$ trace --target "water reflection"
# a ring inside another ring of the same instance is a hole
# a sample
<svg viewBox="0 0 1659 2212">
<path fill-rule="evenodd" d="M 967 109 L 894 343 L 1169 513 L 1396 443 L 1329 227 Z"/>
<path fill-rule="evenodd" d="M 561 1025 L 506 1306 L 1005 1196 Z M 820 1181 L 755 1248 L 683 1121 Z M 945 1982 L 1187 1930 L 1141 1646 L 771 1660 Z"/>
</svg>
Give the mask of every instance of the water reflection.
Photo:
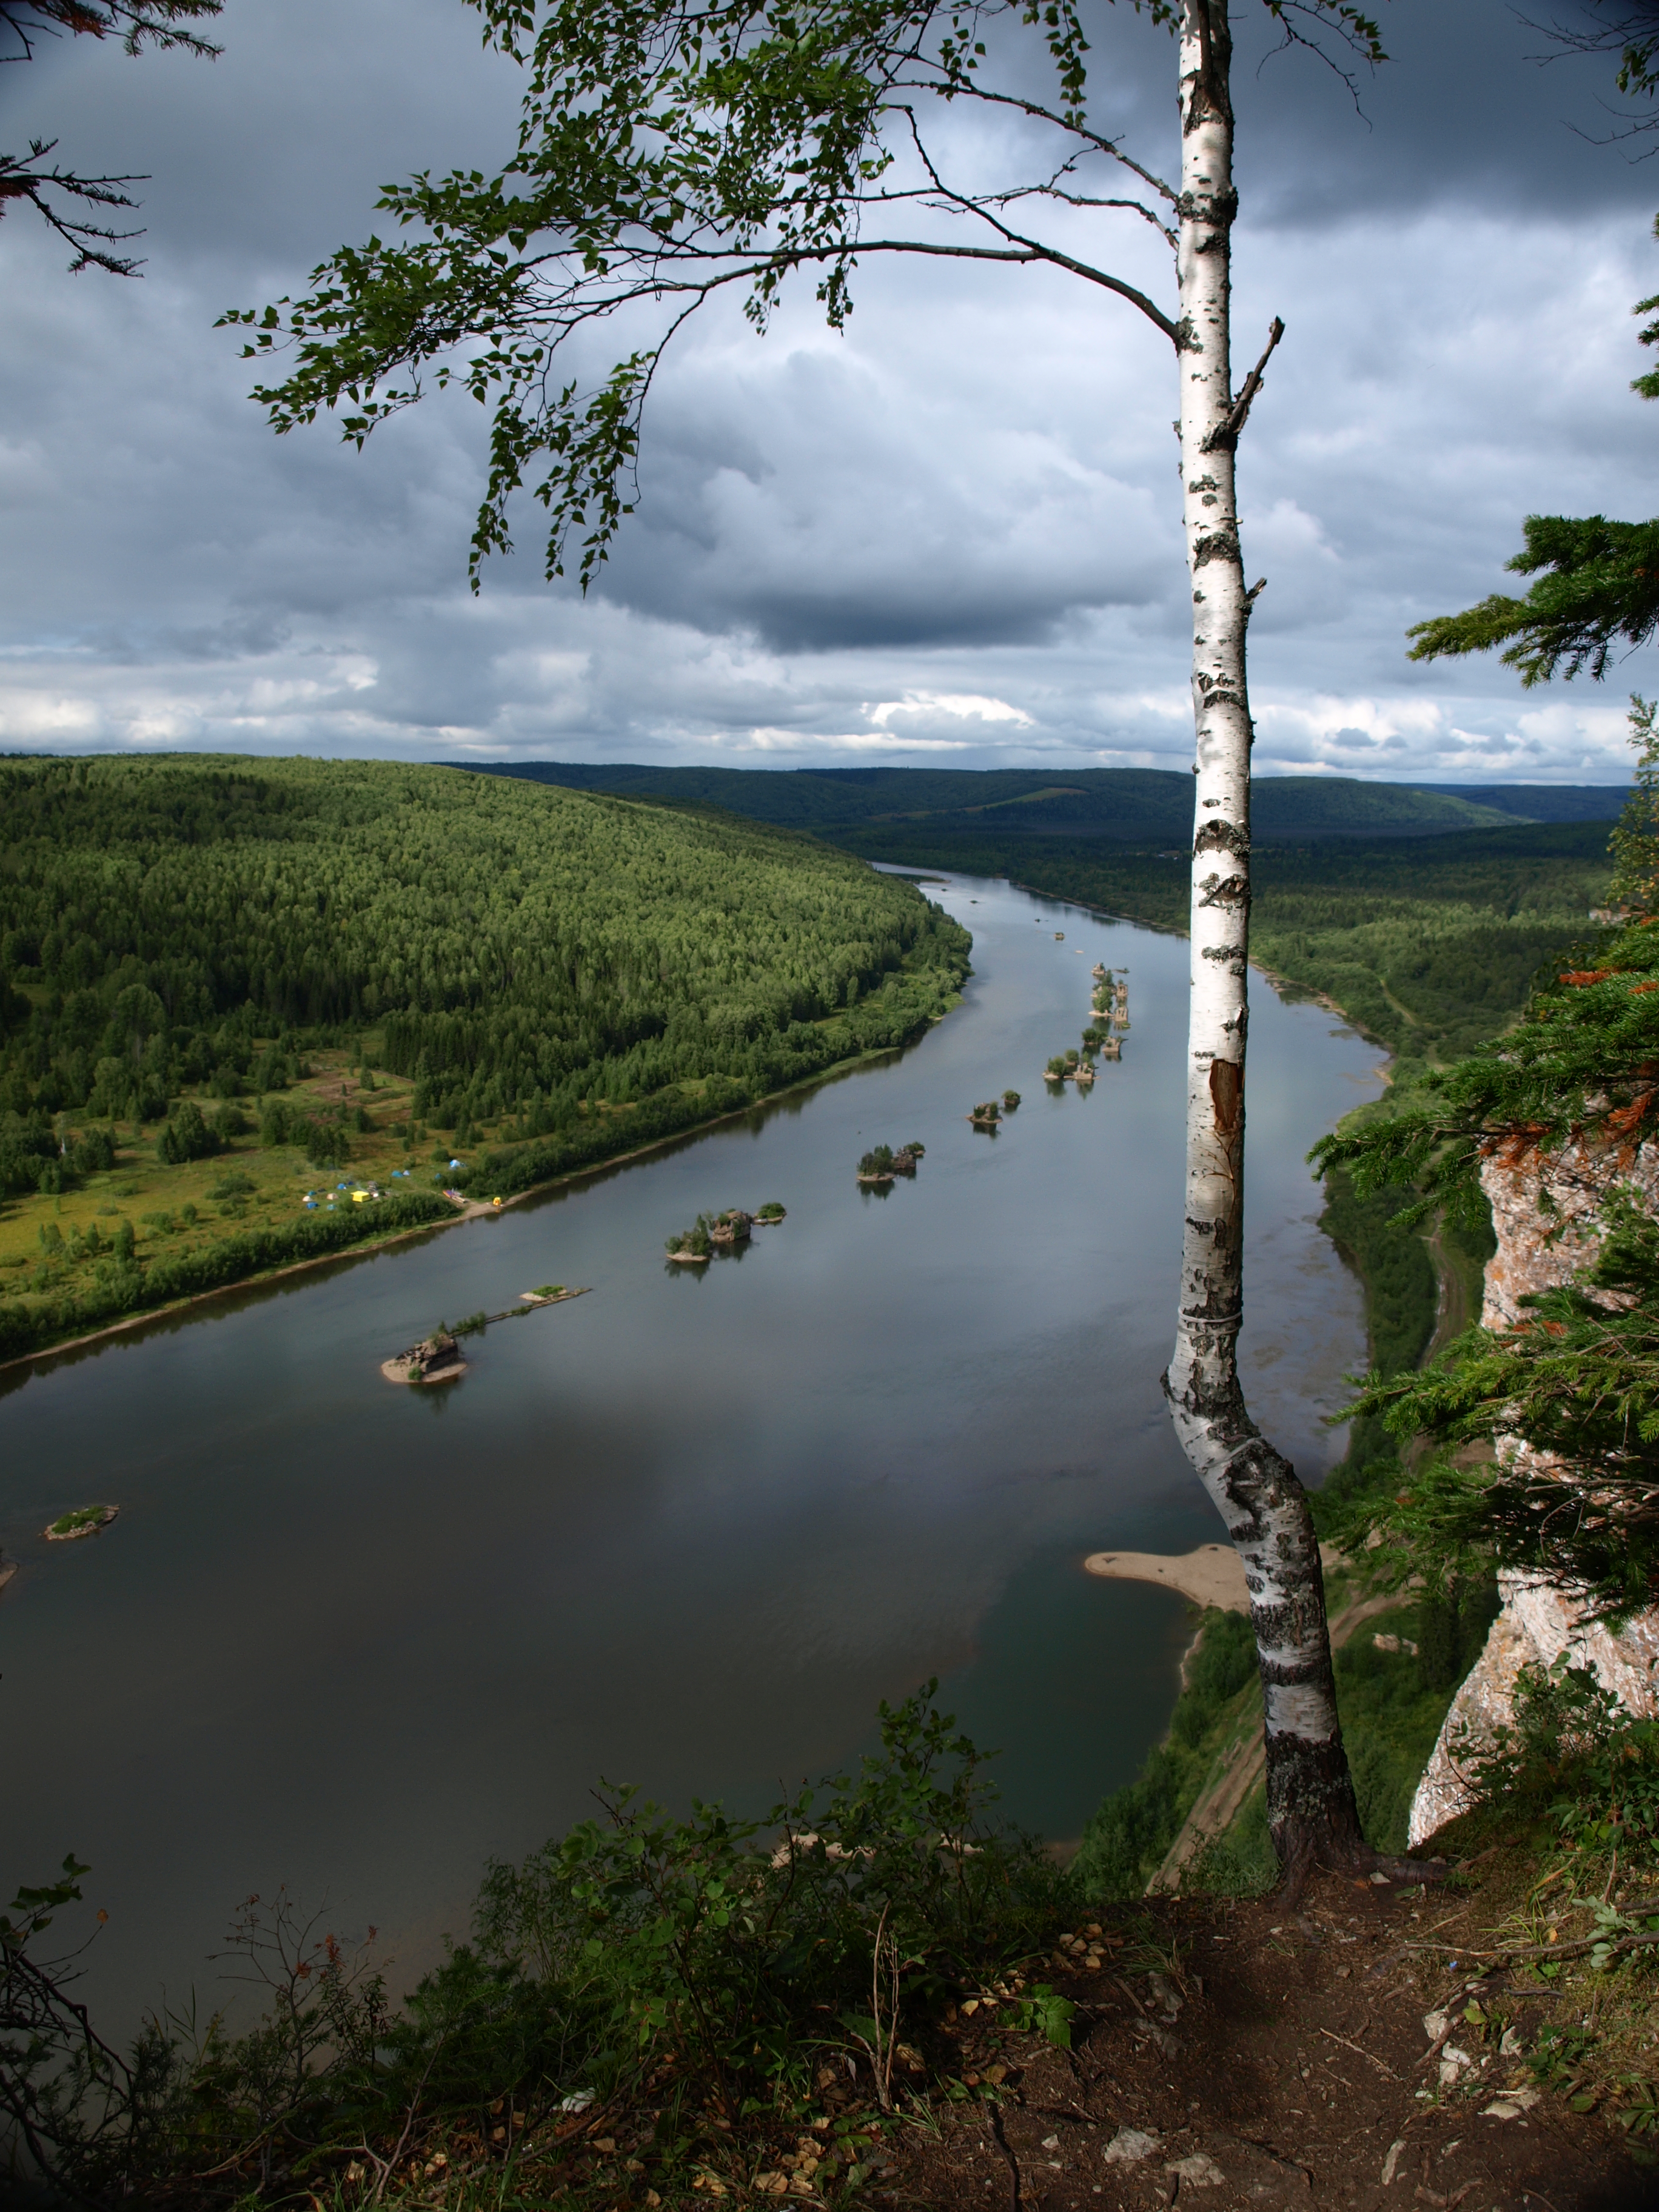
<svg viewBox="0 0 1659 2212">
<path fill-rule="evenodd" d="M 112 1916 L 89 1988 L 129 2007 L 194 1972 L 237 1897 L 285 1881 L 351 1924 L 378 1921 L 410 1964 L 455 1928 L 488 1855 L 520 1853 L 590 1810 L 594 1778 L 632 1779 L 670 1802 L 720 1793 L 750 1805 L 855 1753 L 876 1706 L 936 1673 L 969 1730 L 1000 1745 L 1009 1814 L 1054 1834 L 1074 1833 L 1100 1792 L 1128 1777 L 1165 1723 L 1187 1624 L 1178 1599 L 1083 1576 L 1090 1548 L 1182 1548 L 1215 1536 L 1216 1519 L 1173 1443 L 1159 1397 L 1179 1255 L 1186 945 L 980 880 L 933 888 L 975 929 L 975 970 L 962 1006 L 912 1049 L 485 1220 L 218 1302 L 37 1370 L 0 1405 L 0 1540 L 25 1565 L 0 1606 L 9 1863 L 27 1881 L 76 1850 Z M 1246 1369 L 1258 1417 L 1305 1472 L 1341 1449 L 1318 1425 L 1362 1352 L 1358 1294 L 1318 1231 L 1305 1148 L 1366 1090 L 1373 1053 L 1316 1006 L 1285 1007 L 1258 981 L 1253 1023 Z M 467 1379 L 440 1393 L 389 1388 L 377 1364 L 443 1314 L 503 1307 L 528 1283 L 588 1283 L 594 1293 L 469 1340 Z M 1041 1084 L 1042 1063 L 1085 1026 L 1091 962 L 1130 970 L 1133 1031 L 1091 1094 Z M 664 1240 L 711 1199 L 784 1203 L 787 1221 L 704 1268 L 664 1264 Z M 860 1155 L 897 1130 L 926 1141 L 927 1157 L 902 1188 L 854 1184 Z M 97 1493 L 123 1508 L 107 1538 L 47 1548 L 37 1534 L 57 1510 Z M 989 1145 L 967 1122 L 973 1103 L 1017 1087 L 1025 1102 Z"/>
</svg>

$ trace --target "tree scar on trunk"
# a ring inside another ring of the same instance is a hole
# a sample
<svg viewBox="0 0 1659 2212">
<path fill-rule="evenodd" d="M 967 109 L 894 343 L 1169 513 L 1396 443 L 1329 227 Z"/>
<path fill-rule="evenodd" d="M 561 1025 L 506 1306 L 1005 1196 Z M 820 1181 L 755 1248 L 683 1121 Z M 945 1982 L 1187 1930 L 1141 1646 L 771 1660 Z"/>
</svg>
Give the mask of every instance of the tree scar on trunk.
<svg viewBox="0 0 1659 2212">
<path fill-rule="evenodd" d="M 1218 1058 L 1210 1062 L 1208 1081 L 1214 1130 L 1222 1143 L 1228 1176 L 1236 1186 L 1241 1173 L 1244 1117 L 1244 1085 L 1243 1066 L 1237 1062 Z"/>
</svg>

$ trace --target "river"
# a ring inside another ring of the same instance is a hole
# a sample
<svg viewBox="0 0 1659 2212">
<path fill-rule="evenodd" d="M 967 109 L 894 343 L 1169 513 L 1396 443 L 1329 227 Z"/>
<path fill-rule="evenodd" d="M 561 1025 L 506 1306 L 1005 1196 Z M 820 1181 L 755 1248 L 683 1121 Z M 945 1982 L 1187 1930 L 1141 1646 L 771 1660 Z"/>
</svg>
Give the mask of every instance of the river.
<svg viewBox="0 0 1659 2212">
<path fill-rule="evenodd" d="M 0 1540 L 23 1568 L 0 1602 L 5 1884 L 44 1881 L 68 1850 L 91 1863 L 88 1901 L 109 1910 L 85 1989 L 109 2018 L 191 1984 L 219 2001 L 208 1954 L 240 1898 L 284 1884 L 344 1929 L 377 1923 L 404 1978 L 457 1932 L 487 1857 L 519 1855 L 588 1812 L 601 1775 L 682 1807 L 694 1793 L 758 1808 L 778 1786 L 839 1766 L 870 1741 L 875 1706 L 940 1676 L 942 1703 L 1000 1759 L 1006 1814 L 1053 1837 L 1074 1837 L 1103 1792 L 1129 1779 L 1167 1723 L 1188 1615 L 1171 1593 L 1089 1578 L 1080 1559 L 1098 1547 L 1184 1551 L 1223 1532 L 1172 1439 L 1158 1385 L 1170 1344 L 1180 1241 L 1186 943 L 965 876 L 931 888 L 976 939 L 964 1003 L 914 1047 L 698 1138 L 425 1241 L 237 1296 L 1 1382 Z M 1376 1051 L 1315 1004 L 1286 1004 L 1253 979 L 1244 1364 L 1254 1410 L 1306 1475 L 1316 1480 L 1343 1447 L 1320 1423 L 1364 1353 L 1360 1292 L 1319 1231 L 1306 1148 L 1378 1084 Z M 377 1363 L 443 1317 L 504 1306 L 545 1280 L 592 1285 L 592 1295 L 489 1329 L 462 1382 L 427 1395 L 388 1386 Z M 1133 1030 L 1091 1093 L 1044 1094 L 1043 1061 L 1079 1038 L 1095 960 L 1128 971 Z M 703 1271 L 665 1266 L 663 1240 L 703 1211 L 776 1199 L 788 1219 Z M 914 1138 L 928 1147 L 918 1176 L 878 1196 L 854 1183 L 862 1151 Z M 109 1534 L 67 1547 L 39 1540 L 49 1517 L 94 1498 L 121 1508 Z M 1013 1086 L 1024 1102 L 994 1137 L 969 1127 L 971 1104 Z"/>
</svg>

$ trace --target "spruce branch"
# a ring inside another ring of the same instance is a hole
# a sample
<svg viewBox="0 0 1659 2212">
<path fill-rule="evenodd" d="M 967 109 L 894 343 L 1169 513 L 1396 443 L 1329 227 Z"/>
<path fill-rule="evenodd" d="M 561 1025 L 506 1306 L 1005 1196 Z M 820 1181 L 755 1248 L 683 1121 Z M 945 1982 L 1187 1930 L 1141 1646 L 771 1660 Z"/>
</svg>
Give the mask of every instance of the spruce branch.
<svg viewBox="0 0 1659 2212">
<path fill-rule="evenodd" d="M 11 40 L 11 51 L 0 52 L 0 61 L 33 59 L 37 41 L 41 36 L 83 35 L 100 40 L 118 33 L 125 51 L 136 57 L 147 43 L 161 49 L 183 50 L 204 58 L 216 58 L 221 50 L 189 27 L 191 22 L 222 13 L 223 0 L 0 0 L 0 38 Z"/>
<path fill-rule="evenodd" d="M 20 200 L 32 205 L 51 228 L 74 248 L 76 257 L 70 265 L 70 274 L 93 265 L 115 275 L 135 276 L 141 264 L 118 252 L 115 248 L 142 234 L 137 229 L 120 230 L 82 220 L 53 206 L 50 194 L 58 194 L 88 205 L 106 208 L 134 208 L 137 204 L 123 188 L 145 179 L 129 175 L 84 178 L 54 166 L 48 169 L 41 166 L 54 151 L 56 142 L 31 141 L 26 158 L 0 153 L 0 218 L 7 212 L 9 203 Z"/>
</svg>

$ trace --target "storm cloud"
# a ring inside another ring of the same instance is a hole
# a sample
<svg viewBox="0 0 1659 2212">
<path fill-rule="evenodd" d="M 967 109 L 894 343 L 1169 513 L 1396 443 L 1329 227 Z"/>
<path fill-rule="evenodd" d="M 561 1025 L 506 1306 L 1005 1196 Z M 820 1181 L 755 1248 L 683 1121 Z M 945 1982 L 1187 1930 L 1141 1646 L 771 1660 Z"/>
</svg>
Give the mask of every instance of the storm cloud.
<svg viewBox="0 0 1659 2212">
<path fill-rule="evenodd" d="M 63 273 L 64 249 L 21 210 L 0 225 L 0 492 L 9 526 L 0 645 L 0 745 L 19 750 L 189 747 L 440 757 L 1179 765 L 1190 748 L 1171 355 L 1131 308 L 1053 272 L 866 262 L 846 334 L 826 331 L 804 284 L 762 339 L 730 308 L 703 319 L 669 363 L 647 420 L 637 512 L 589 599 L 543 579 L 534 507 L 516 516 L 521 546 L 468 595 L 465 552 L 482 483 L 484 417 L 453 392 L 395 419 L 359 457 L 325 425 L 276 440 L 246 394 L 252 375 L 217 313 L 291 292 L 335 245 L 367 235 L 378 187 L 418 167 L 493 163 L 511 143 L 520 83 L 458 0 L 228 0 L 216 64 L 69 46 L 0 76 L 1 144 L 55 136 L 66 164 L 145 172 L 142 282 Z M 1407 625 L 1497 589 L 1526 512 L 1653 513 L 1658 418 L 1627 387 L 1644 367 L 1631 305 L 1659 287 L 1659 168 L 1628 158 L 1605 60 L 1540 60 L 1541 36 L 1501 0 L 1394 0 L 1382 10 L 1391 64 L 1354 89 L 1305 53 L 1277 52 L 1262 9 L 1241 9 L 1237 351 L 1247 359 L 1276 312 L 1289 326 L 1241 454 L 1247 562 L 1268 580 L 1251 632 L 1260 769 L 1462 781 L 1621 780 L 1624 691 L 1659 682 L 1644 652 L 1609 680 L 1526 693 L 1494 662 L 1416 667 L 1404 657 Z M 1101 114 L 1154 167 L 1175 159 L 1169 41 L 1123 6 L 1088 9 Z M 1090 254 L 1168 301 L 1168 259 L 1144 224 L 1076 216 Z M 1005 175 L 1018 139 L 964 115 L 951 145 L 965 176 Z"/>
</svg>

